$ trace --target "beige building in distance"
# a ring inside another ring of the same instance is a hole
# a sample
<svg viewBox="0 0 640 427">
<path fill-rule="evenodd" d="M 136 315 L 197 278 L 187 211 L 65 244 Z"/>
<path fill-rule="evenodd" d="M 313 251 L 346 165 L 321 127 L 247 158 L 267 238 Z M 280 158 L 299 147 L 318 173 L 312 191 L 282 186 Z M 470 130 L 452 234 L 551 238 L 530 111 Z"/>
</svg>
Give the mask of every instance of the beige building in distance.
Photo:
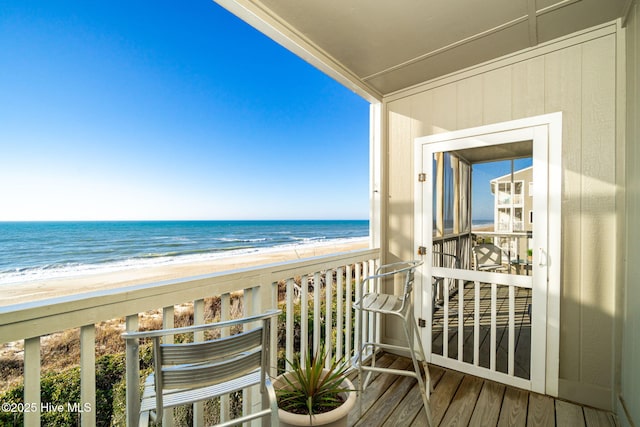
<svg viewBox="0 0 640 427">
<path fill-rule="evenodd" d="M 517 259 L 526 259 L 530 248 L 529 239 L 533 222 L 533 167 L 528 167 L 494 179 L 490 181 L 491 192 L 494 196 L 494 232 L 499 233 L 529 233 L 529 237 L 508 237 L 504 236 L 496 237 L 495 243 L 502 248 L 503 252 L 510 260 Z"/>
</svg>

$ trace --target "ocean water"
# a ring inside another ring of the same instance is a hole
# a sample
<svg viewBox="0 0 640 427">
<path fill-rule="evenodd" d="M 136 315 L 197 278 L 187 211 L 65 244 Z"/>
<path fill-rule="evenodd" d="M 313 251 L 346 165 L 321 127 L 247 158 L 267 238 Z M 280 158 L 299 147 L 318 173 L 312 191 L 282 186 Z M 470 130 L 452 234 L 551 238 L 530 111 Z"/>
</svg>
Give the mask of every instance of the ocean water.
<svg viewBox="0 0 640 427">
<path fill-rule="evenodd" d="M 222 257 L 331 243 L 338 243 L 361 240 L 369 236 L 369 224 L 367 220 L 323 221 L 193 221 L 89 222 L 0 222 L 0 285 L 5 285 L 43 279 L 56 278 L 114 271 L 137 267 L 208 260 Z"/>
</svg>

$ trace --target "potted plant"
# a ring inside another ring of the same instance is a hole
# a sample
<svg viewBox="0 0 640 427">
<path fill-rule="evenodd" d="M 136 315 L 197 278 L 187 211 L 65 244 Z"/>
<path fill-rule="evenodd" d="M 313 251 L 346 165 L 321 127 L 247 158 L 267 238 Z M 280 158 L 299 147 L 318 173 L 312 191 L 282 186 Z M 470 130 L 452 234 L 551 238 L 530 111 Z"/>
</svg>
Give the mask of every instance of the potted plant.
<svg viewBox="0 0 640 427">
<path fill-rule="evenodd" d="M 274 382 L 279 408 L 279 418 L 281 426 L 346 426 L 348 413 L 354 408 L 356 398 L 352 382 L 348 379 L 346 373 L 349 366 L 344 359 L 337 360 L 332 358 L 327 368 L 325 364 L 327 356 L 323 345 L 312 355 L 308 354 L 303 365 L 299 359 L 289 363 L 293 369 L 277 377 Z"/>
</svg>

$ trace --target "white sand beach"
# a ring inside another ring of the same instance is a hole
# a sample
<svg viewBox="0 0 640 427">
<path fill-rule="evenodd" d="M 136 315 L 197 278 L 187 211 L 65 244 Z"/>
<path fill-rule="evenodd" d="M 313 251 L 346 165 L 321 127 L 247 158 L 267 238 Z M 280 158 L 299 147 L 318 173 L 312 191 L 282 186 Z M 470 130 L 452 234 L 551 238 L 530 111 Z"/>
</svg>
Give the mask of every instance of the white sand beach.
<svg viewBox="0 0 640 427">
<path fill-rule="evenodd" d="M 201 262 L 180 264 L 176 263 L 167 265 L 138 268 L 132 268 L 114 272 L 87 275 L 79 277 L 60 278 L 15 284 L 2 285 L 1 290 L 0 306 L 4 306 L 36 301 L 51 298 L 140 284 L 149 283 L 255 266 L 275 263 L 368 248 L 368 239 L 359 241 L 343 243 L 318 244 L 274 251 L 226 257 Z"/>
</svg>

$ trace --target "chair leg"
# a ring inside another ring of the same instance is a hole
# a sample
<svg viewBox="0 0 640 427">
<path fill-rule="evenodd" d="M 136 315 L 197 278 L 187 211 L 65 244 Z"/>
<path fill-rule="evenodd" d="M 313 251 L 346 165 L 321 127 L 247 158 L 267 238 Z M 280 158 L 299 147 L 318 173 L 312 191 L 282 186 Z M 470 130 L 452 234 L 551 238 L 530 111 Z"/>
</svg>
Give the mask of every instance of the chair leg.
<svg viewBox="0 0 640 427">
<path fill-rule="evenodd" d="M 429 426 L 434 426 L 430 408 L 429 397 L 431 390 L 431 384 L 430 375 L 419 332 L 413 312 L 413 310 L 407 310 L 408 318 L 405 319 L 404 326 L 405 332 L 409 346 L 409 350 L 412 360 L 425 410 Z M 416 356 L 414 338 L 415 338 L 418 344 L 420 354 L 422 358 L 422 363 L 425 374 L 425 379 L 423 379 L 419 364 Z"/>
<path fill-rule="evenodd" d="M 141 427 L 148 427 L 149 423 L 150 413 L 149 411 L 143 411 L 145 412 L 141 412 L 139 416 L 139 421 L 138 426 Z"/>
<path fill-rule="evenodd" d="M 277 402 L 277 396 L 271 379 L 267 376 L 264 382 L 261 387 L 262 397 L 262 409 L 269 409 L 271 412 L 271 417 L 262 417 L 262 425 L 265 426 L 275 427 L 279 427 L 278 407 Z"/>
<path fill-rule="evenodd" d="M 375 340 L 371 342 L 369 342 L 367 337 L 362 338 L 363 342 L 361 344 L 362 354 L 365 353 L 367 348 L 371 348 L 371 367 L 376 367 L 376 344 L 375 339 L 376 335 L 376 321 L 366 323 L 371 326 L 371 331 L 367 330 L 367 335 Z M 368 386 L 370 381 L 372 377 L 373 372 L 369 371 L 366 375 L 362 386 L 363 390 Z M 368 319 L 372 318 L 371 317 L 371 313 L 363 313 L 363 316 Z M 364 330 L 364 326 L 362 323 L 361 326 Z"/>
</svg>

